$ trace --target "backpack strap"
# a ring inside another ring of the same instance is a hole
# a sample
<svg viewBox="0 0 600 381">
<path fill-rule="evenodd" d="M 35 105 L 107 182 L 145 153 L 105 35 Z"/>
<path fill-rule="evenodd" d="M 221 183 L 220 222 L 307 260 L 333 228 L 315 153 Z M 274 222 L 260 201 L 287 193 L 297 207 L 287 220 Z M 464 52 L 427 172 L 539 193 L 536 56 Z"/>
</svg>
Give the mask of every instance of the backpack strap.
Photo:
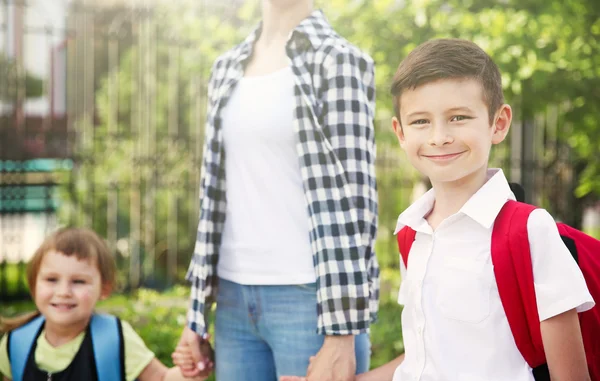
<svg viewBox="0 0 600 381">
<path fill-rule="evenodd" d="M 399 251 L 406 269 L 407 268 L 408 260 L 409 253 L 416 236 L 416 231 L 409 227 L 410 226 L 406 226 L 397 233 L 397 239 Z"/>
<path fill-rule="evenodd" d="M 118 380 L 124 381 L 124 348 L 121 324 L 119 319 L 113 315 L 93 314 L 91 321 L 91 328 L 92 342 L 97 372 L 99 381 Z"/>
<path fill-rule="evenodd" d="M 530 213 L 537 208 L 531 205 L 509 200 L 501 210 L 495 221 L 492 234 L 491 253 L 495 276 L 500 298 L 517 347 L 531 368 L 535 368 L 546 363 L 541 333 L 533 276 L 533 271 L 527 227 L 527 223 Z"/>
<path fill-rule="evenodd" d="M 43 324 L 45 320 L 43 316 L 41 315 L 22 326 L 13 330 L 9 334 L 9 346 L 8 350 L 12 376 L 13 381 L 22 381 L 25 369 L 34 341 L 38 336 Z"/>
</svg>

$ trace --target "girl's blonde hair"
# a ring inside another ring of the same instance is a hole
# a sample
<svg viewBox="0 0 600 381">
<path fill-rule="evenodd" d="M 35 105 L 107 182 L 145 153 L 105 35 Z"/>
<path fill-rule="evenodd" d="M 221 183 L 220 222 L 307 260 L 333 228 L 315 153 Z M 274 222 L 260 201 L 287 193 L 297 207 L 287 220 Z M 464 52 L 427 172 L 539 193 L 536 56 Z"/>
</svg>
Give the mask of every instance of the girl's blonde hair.
<svg viewBox="0 0 600 381">
<path fill-rule="evenodd" d="M 114 259 L 105 242 L 96 233 L 91 230 L 83 228 L 62 228 L 46 238 L 28 263 L 26 275 L 31 295 L 35 298 L 36 283 L 41 264 L 45 254 L 51 251 L 55 251 L 67 256 L 74 256 L 80 260 L 86 260 L 94 262 L 97 266 L 100 273 L 102 285 L 103 289 L 113 290 L 116 280 L 116 267 Z M 12 318 L 0 318 L 0 332 L 8 332 L 25 324 L 40 314 L 38 310 Z"/>
</svg>

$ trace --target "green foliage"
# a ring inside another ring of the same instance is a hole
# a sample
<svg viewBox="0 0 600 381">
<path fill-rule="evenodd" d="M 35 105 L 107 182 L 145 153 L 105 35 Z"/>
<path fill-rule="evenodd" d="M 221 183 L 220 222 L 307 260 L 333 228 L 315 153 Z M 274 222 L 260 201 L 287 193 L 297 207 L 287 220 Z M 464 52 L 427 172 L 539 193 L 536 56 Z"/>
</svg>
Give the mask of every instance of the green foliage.
<svg viewBox="0 0 600 381">
<path fill-rule="evenodd" d="M 6 294 L 10 295 L 14 295 L 19 291 L 23 291 L 27 286 L 26 276 L 25 271 L 25 267 L 21 264 L 10 263 L 6 262 L 2 262 L 0 265 L 0 285 L 6 285 L 7 289 Z"/>
<path fill-rule="evenodd" d="M 15 64 L 14 60 L 7 57 L 3 54 L 0 54 L 0 82 L 2 85 L 0 88 L 0 100 L 5 101 L 15 101 L 18 97 L 20 91 L 24 91 L 22 95 L 26 98 L 39 97 L 43 95 L 43 80 L 26 72 Z"/>
<path fill-rule="evenodd" d="M 169 236 L 164 226 L 177 225 L 177 251 L 189 254 L 181 259 L 182 266 L 192 250 L 197 209 L 197 191 L 205 115 L 206 88 L 212 62 L 220 54 L 243 39 L 259 19 L 259 2 L 247 1 L 240 9 L 216 4 L 199 7 L 185 0 L 176 6 L 157 8 L 156 16 L 131 48 L 105 76 L 96 95 L 99 123 L 93 130 L 94 139 L 81 142 L 79 154 L 95 158 L 77 166 L 73 180 L 75 185 L 62 190 L 63 199 L 69 201 L 60 209 L 61 219 L 77 223 L 78 212 L 93 216 L 93 228 L 102 233 L 116 229 L 116 238 L 126 238 L 142 252 L 165 253 Z M 379 150 L 400 151 L 388 123 L 392 114 L 389 85 L 398 64 L 415 46 L 431 38 L 454 37 L 472 39 L 490 53 L 501 68 L 507 101 L 514 106 L 516 120 L 546 112 L 550 104 L 560 108 L 555 152 L 562 152 L 561 168 L 572 168 L 578 181 L 577 196 L 600 195 L 600 167 L 593 158 L 600 150 L 600 130 L 596 125 L 600 115 L 599 91 L 600 85 L 599 22 L 597 2 L 591 0 L 569 1 L 507 1 L 500 5 L 488 0 L 457 1 L 427 0 L 405 2 L 392 0 L 317 1 L 340 34 L 371 54 L 376 61 L 377 115 L 376 133 Z M 377 163 L 381 198 L 381 226 L 393 229 L 395 217 L 409 202 L 408 195 L 417 177 L 397 152 L 392 160 Z M 397 261 L 385 229 L 381 229 L 379 246 L 384 248 L 382 263 L 394 265 Z M 555 158 L 551 155 L 542 155 L 540 162 L 548 166 Z M 93 127 L 81 122 L 80 129 L 91 132 Z M 106 212 L 110 204 L 118 210 L 112 215 Z M 509 151 L 505 148 L 498 156 L 506 159 Z M 102 189 L 91 197 L 93 189 Z"/>
<path fill-rule="evenodd" d="M 93 159 L 78 161 L 73 172 L 58 192 L 63 203 L 59 211 L 59 220 L 76 225 L 88 225 L 107 238 L 118 251 L 124 268 L 138 266 L 146 273 L 157 275 L 162 284 L 166 277 L 181 279 L 193 250 L 198 209 L 198 190 L 206 109 L 207 82 L 212 64 L 224 46 L 233 46 L 247 30 L 236 26 L 239 21 L 229 8 L 216 5 L 202 23 L 183 3 L 156 9 L 155 15 L 140 33 L 135 43 L 116 63 L 101 81 L 95 97 L 99 123 L 93 126 L 85 116 L 76 122 L 82 137 L 77 146 L 78 156 Z M 177 257 L 175 269 L 166 274 L 167 264 L 173 256 Z M 126 245 L 116 246 L 117 240 L 125 240 Z"/>
<path fill-rule="evenodd" d="M 594 158 L 600 151 L 600 129 L 597 122 L 600 117 L 600 3 L 594 0 L 548 1 L 538 0 L 497 2 L 488 0 L 430 0 L 408 1 L 385 0 L 375 1 L 364 0 L 350 1 L 338 0 L 318 2 L 341 35 L 371 53 L 375 60 L 377 70 L 378 112 L 384 119 L 391 115 L 392 106 L 389 94 L 389 85 L 398 64 L 415 46 L 432 38 L 465 38 L 476 42 L 492 56 L 503 74 L 503 84 L 507 100 L 515 109 L 515 120 L 522 120 L 530 115 L 546 112 L 548 106 L 559 105 L 562 111 L 558 142 L 572 149 L 566 163 L 577 169 L 578 188 L 576 193 L 578 197 L 594 194 L 600 196 L 600 167 Z M 387 138 L 394 138 L 388 133 Z"/>
<path fill-rule="evenodd" d="M 378 322 L 373 325 L 371 329 L 371 359 L 370 368 L 373 369 L 385 364 L 404 352 L 404 347 L 401 328 L 401 319 L 402 307 L 395 301 L 382 301 L 380 308 Z"/>
</svg>

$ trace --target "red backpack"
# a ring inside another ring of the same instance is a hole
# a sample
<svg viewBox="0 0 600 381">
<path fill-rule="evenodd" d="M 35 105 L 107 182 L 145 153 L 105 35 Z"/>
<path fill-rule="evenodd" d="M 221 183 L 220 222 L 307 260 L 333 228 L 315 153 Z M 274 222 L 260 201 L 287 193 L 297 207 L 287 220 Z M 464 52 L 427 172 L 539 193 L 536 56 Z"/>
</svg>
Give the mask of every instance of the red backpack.
<svg viewBox="0 0 600 381">
<path fill-rule="evenodd" d="M 500 298 L 518 349 L 532 369 L 536 381 L 550 381 L 542 340 L 534 286 L 532 264 L 527 229 L 527 221 L 530 214 L 537 207 L 512 200 L 506 203 L 495 220 L 492 234 L 491 255 Z M 556 223 L 562 239 L 581 269 L 588 288 L 595 301 L 600 303 L 600 241 L 562 223 Z M 588 367 L 592 381 L 600 381 L 600 307 L 596 306 L 590 310 L 579 314 L 579 318 Z M 408 265 L 408 256 L 417 232 L 406 226 L 397 235 L 399 249 L 404 265 Z"/>
</svg>

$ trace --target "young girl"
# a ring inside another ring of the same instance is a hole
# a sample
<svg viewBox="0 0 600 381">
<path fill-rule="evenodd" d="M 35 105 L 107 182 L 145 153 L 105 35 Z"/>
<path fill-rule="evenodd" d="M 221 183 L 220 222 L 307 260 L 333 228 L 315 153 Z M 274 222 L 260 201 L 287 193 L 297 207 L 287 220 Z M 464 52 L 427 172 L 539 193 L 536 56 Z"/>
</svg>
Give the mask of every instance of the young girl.
<svg viewBox="0 0 600 381">
<path fill-rule="evenodd" d="M 79 380 L 98 380 L 94 358 L 90 354 L 94 353 L 89 327 L 97 302 L 108 297 L 115 283 L 115 263 L 105 243 L 91 230 L 68 228 L 59 230 L 46 239 L 28 264 L 27 279 L 37 309 L 34 313 L 11 319 L 0 319 L 0 332 L 9 332 L 0 339 L 0 373 L 5 381 L 12 380 L 15 369 L 11 369 L 8 345 L 11 332 L 41 315 L 45 318 L 42 328 L 32 345 L 21 379 L 13 381 L 58 380 L 62 381 Z M 185 380 L 177 367 L 169 369 L 158 360 L 128 323 L 121 321 L 124 350 L 124 372 L 126 381 Z M 185 354 L 180 354 L 178 361 L 185 362 Z M 117 349 L 107 348 L 108 352 Z"/>
</svg>

